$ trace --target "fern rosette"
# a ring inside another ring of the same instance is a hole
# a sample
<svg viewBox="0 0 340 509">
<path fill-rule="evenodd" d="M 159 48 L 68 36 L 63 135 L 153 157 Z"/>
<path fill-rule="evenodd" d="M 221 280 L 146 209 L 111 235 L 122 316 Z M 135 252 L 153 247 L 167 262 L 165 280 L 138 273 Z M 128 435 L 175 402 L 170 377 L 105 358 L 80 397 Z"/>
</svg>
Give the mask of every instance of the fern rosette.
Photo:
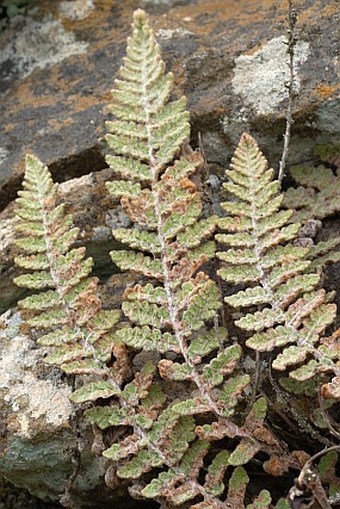
<svg viewBox="0 0 340 509">
<path fill-rule="evenodd" d="M 114 200 L 118 201 L 133 226 L 113 229 L 113 236 L 122 246 L 109 254 L 120 271 L 130 270 L 136 277 L 123 294 L 122 313 L 101 309 L 97 278 L 90 277 L 93 261 L 77 245 L 79 233 L 64 205 L 58 202 L 58 188 L 45 166 L 34 156 L 27 156 L 25 180 L 17 201 L 18 231 L 22 236 L 15 242 L 21 251 L 15 262 L 26 272 L 14 281 L 32 292 L 19 303 L 40 345 L 48 346 L 47 362 L 61 367 L 66 373 L 91 375 L 69 397 L 76 404 L 86 404 L 85 414 L 95 433 L 93 448 L 111 462 L 104 478 L 113 490 L 124 480 L 129 480 L 129 493 L 136 498 L 153 499 L 165 507 L 201 509 L 289 509 L 293 491 L 286 499 L 259 487 L 258 466 L 269 476 L 289 478 L 289 469 L 305 469 L 305 451 L 292 451 L 279 434 L 275 435 L 267 421 L 267 404 L 277 411 L 267 394 L 259 398 L 250 390 L 252 359 L 241 360 L 245 345 L 256 351 L 257 369 L 261 352 L 272 352 L 268 357 L 274 369 L 291 374 L 280 386 L 287 388 L 300 385 L 297 395 L 320 388 L 321 414 L 333 435 L 338 433 L 326 412 L 339 397 L 339 330 L 326 338 L 326 328 L 333 323 L 336 311 L 329 294 L 319 288 L 320 274 L 314 272 L 315 266 L 338 259 L 333 251 L 339 239 L 319 243 L 312 252 L 295 242 L 301 225 L 293 222 L 297 215 L 282 207 L 289 205 L 289 193 L 285 203 L 273 173 L 251 136 L 244 134 L 234 156 L 225 188 L 234 197 L 223 205 L 227 218 L 208 217 L 198 181 L 204 158 L 188 146 L 190 127 L 185 98 L 173 100 L 173 74 L 166 73 L 159 47 L 143 10 L 135 11 L 132 36 L 128 40 L 127 54 L 112 93 L 111 111 L 115 118 L 107 124 L 107 141 L 112 153 L 105 158 L 114 172 L 114 180 L 105 184 Z M 225 297 L 226 304 L 237 310 L 235 335 L 231 341 L 223 324 L 230 317 L 222 309 L 221 290 L 224 286 L 212 274 L 216 255 L 222 262 L 218 274 L 227 284 L 238 285 L 234 293 Z M 316 208 L 319 214 L 327 198 L 321 188 L 332 186 L 334 176 L 328 172 L 316 179 L 321 201 Z M 301 192 L 299 213 L 303 222 L 313 205 L 305 192 Z M 333 491 L 336 457 L 325 458 L 329 464 L 325 479 Z M 217 253 L 213 236 L 217 223 L 224 232 L 215 237 L 226 250 Z M 67 504 L 80 466 L 78 462 L 68 484 Z M 338 209 L 333 195 L 328 213 Z M 272 389 L 279 391 L 273 377 Z"/>
<path fill-rule="evenodd" d="M 118 312 L 101 310 L 100 300 L 97 295 L 97 279 L 89 277 L 93 263 L 91 258 L 85 259 L 85 247 L 71 247 L 78 239 L 79 229 L 74 227 L 71 214 L 66 213 L 64 204 L 57 204 L 58 185 L 54 183 L 48 170 L 35 156 L 28 155 L 26 159 L 26 170 L 22 189 L 16 202 L 18 221 L 16 228 L 21 236 L 14 242 L 22 253 L 15 258 L 16 265 L 28 272 L 15 278 L 14 282 L 19 286 L 27 288 L 36 292 L 19 302 L 19 306 L 25 310 L 27 317 L 26 322 L 39 332 L 38 344 L 49 347 L 49 353 L 45 359 L 47 363 L 60 366 L 66 373 L 77 374 L 101 373 L 106 370 L 105 362 L 111 358 L 111 346 L 107 334 L 118 319 Z"/>
</svg>

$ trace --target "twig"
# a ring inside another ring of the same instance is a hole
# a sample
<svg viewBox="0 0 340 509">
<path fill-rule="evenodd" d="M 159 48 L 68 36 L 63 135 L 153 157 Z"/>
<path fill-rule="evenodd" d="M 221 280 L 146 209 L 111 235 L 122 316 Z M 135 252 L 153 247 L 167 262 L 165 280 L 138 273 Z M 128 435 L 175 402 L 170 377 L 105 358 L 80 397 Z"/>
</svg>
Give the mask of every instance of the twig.
<svg viewBox="0 0 340 509">
<path fill-rule="evenodd" d="M 328 427 L 329 431 L 336 437 L 340 440 L 340 433 L 333 425 L 331 421 L 331 419 L 326 410 L 325 405 L 324 399 L 323 399 L 321 394 L 321 390 L 319 389 L 318 393 L 318 397 L 320 408 L 321 414 Z"/>
<path fill-rule="evenodd" d="M 328 499 L 317 472 L 313 467 L 313 462 L 328 452 L 335 450 L 340 450 L 340 446 L 334 446 L 325 448 L 309 458 L 301 470 L 299 477 L 295 481 L 294 485 L 290 490 L 288 496 L 288 500 L 292 509 L 300 507 L 314 507 L 316 501 L 320 509 L 331 509 L 330 500 Z"/>
<path fill-rule="evenodd" d="M 314 461 L 329 452 L 335 450 L 340 451 L 340 445 L 335 445 L 333 446 L 324 448 L 322 450 L 315 454 L 307 460 L 300 473 L 298 478 L 298 482 L 302 485 L 305 476 L 308 471 L 311 467 Z"/>
<path fill-rule="evenodd" d="M 282 155 L 279 165 L 279 170 L 278 179 L 281 184 L 284 176 L 284 175 L 288 153 L 291 134 L 291 127 L 293 123 L 292 115 L 292 111 L 294 95 L 294 52 L 297 39 L 294 31 L 297 19 L 297 15 L 296 11 L 292 6 L 292 0 L 288 0 L 288 26 L 287 33 L 288 37 L 287 48 L 287 52 L 289 56 L 289 83 L 284 85 L 288 88 L 288 104 L 286 116 L 286 127 L 284 135 L 284 143 Z"/>
</svg>

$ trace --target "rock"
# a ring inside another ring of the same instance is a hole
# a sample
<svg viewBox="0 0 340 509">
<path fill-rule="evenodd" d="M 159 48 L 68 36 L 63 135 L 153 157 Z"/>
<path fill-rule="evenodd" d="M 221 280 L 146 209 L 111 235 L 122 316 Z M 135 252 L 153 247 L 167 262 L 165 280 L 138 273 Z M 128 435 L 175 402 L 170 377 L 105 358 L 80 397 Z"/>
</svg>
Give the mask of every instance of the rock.
<svg viewBox="0 0 340 509">
<path fill-rule="evenodd" d="M 0 477 L 0 509 L 17 509 L 21 508 L 28 509 L 59 509 L 62 507 L 58 504 L 50 503 L 45 503 L 29 494 L 29 492 L 21 488 L 17 488 L 3 478 Z"/>
<path fill-rule="evenodd" d="M 207 0 L 154 0 L 115 2 L 85 0 L 46 2 L 39 0 L 23 15 L 12 18 L 9 26 L 0 36 L 2 70 L 2 133 L 0 137 L 0 205 L 4 206 L 14 198 L 23 172 L 23 158 L 25 151 L 32 151 L 48 164 L 57 180 L 64 180 L 104 168 L 103 147 L 98 141 L 104 134 L 104 121 L 108 116 L 109 92 L 124 52 L 133 10 L 142 5 L 147 9 L 161 45 L 166 63 L 175 73 L 177 93 L 186 93 L 192 118 L 194 145 L 200 130 L 208 161 L 226 166 L 241 133 L 246 130 L 256 137 L 271 163 L 276 169 L 281 155 L 287 92 L 285 86 L 288 75 L 285 44 L 287 8 L 284 0 L 263 2 L 242 0 L 236 3 L 229 0 L 214 2 Z M 298 5 L 297 42 L 295 63 L 297 96 L 294 107 L 294 124 L 289 161 L 296 163 L 315 158 L 314 149 L 325 143 L 331 143 L 339 137 L 339 61 L 336 55 L 339 15 L 336 0 L 322 0 L 316 4 L 303 0 Z"/>
<path fill-rule="evenodd" d="M 0 371 L 0 408 L 2 428 L 2 436 L 0 444 L 0 471 L 9 480 L 19 487 L 27 488 L 42 500 L 57 501 L 65 488 L 67 480 L 72 471 L 71 454 L 76 445 L 75 433 L 70 424 L 70 417 L 72 413 L 72 406 L 68 397 L 72 389 L 57 376 L 55 380 L 46 377 L 47 373 L 42 366 L 42 351 L 33 347 L 34 343 L 20 331 L 23 325 L 19 315 L 8 312 L 1 317 L 2 330 L 0 332 L 1 354 Z"/>
<path fill-rule="evenodd" d="M 0 421 L 1 425 L 0 452 L 0 474 L 16 486 L 23 489 L 28 489 L 31 494 L 47 502 L 58 502 L 73 471 L 73 463 L 74 451 L 78 446 L 81 453 L 81 467 L 72 488 L 72 501 L 83 509 L 111 509 L 113 501 L 122 509 L 134 508 L 135 503 L 128 497 L 123 480 L 114 491 L 105 486 L 104 474 L 108 466 L 104 456 L 95 456 L 91 451 L 93 437 L 92 430 L 87 427 L 83 419 L 78 425 L 81 439 L 77 438 L 77 428 L 71 423 L 75 420 L 74 408 L 68 399 L 72 389 L 58 369 L 46 367 L 43 363 L 44 348 L 37 348 L 34 342 L 24 332 L 24 325 L 18 312 L 8 311 L 0 317 Z"/>
</svg>

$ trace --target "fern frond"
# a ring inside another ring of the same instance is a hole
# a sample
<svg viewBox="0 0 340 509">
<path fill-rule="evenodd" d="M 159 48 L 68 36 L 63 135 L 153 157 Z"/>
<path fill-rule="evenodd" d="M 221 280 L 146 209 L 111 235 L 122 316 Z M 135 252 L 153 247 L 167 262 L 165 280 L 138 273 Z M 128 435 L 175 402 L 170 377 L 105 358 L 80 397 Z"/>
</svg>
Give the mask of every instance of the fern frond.
<svg viewBox="0 0 340 509">
<path fill-rule="evenodd" d="M 281 461 L 281 472 L 284 472 L 297 463 L 289 452 L 285 451 L 269 430 L 264 427 L 264 420 L 266 416 L 266 403 L 264 398 L 260 398 L 253 406 L 242 429 L 244 436 L 234 450 L 230 451 L 226 449 L 218 450 L 213 454 L 213 442 L 221 439 L 227 436 L 231 438 L 238 436 L 240 432 L 235 424 L 234 434 L 223 420 L 210 425 L 198 426 L 196 430 L 199 440 L 192 441 L 178 465 L 173 465 L 166 472 L 162 472 L 146 486 L 140 490 L 140 495 L 149 498 L 163 498 L 172 505 L 179 506 L 198 497 L 202 500 L 189 506 L 197 509 L 230 507 L 245 508 L 244 502 L 249 479 L 243 466 L 247 464 L 261 449 L 271 458 L 267 463 L 273 462 L 280 457 Z M 269 493 L 264 490 L 258 496 L 253 498 L 253 507 L 268 507 L 271 500 Z M 260 437 L 259 442 L 254 436 Z M 229 476 L 229 483 L 225 481 Z"/>
<path fill-rule="evenodd" d="M 17 285 L 40 291 L 20 301 L 19 306 L 28 312 L 27 323 L 40 331 L 38 343 L 50 347 L 50 352 L 45 360 L 49 363 L 58 365 L 68 373 L 94 373 L 106 368 L 102 359 L 104 352 L 99 340 L 111 329 L 118 319 L 118 313 L 100 311 L 100 303 L 97 293 L 97 280 L 89 277 L 93 263 L 92 258 L 85 259 L 85 249 L 81 247 L 72 248 L 72 244 L 78 239 L 79 231 L 73 224 L 72 216 L 66 213 L 64 205 L 57 203 L 58 185 L 54 184 L 48 169 L 34 156 L 28 155 L 26 159 L 26 168 L 22 191 L 18 192 L 17 208 L 18 223 L 16 227 L 21 237 L 14 242 L 25 253 L 15 257 L 15 263 L 21 268 L 30 272 L 17 277 L 14 281 Z"/>
<path fill-rule="evenodd" d="M 116 81 L 116 89 L 111 93 L 114 101 L 110 108 L 117 120 L 106 125 L 111 134 L 106 135 L 110 148 L 114 150 L 115 156 L 108 156 L 108 163 L 118 174 L 129 180 L 136 180 L 141 182 L 152 181 L 152 175 L 147 171 L 151 164 L 155 172 L 161 171 L 173 158 L 179 151 L 183 142 L 187 140 L 189 133 L 189 114 L 184 110 L 185 102 L 183 98 L 172 103 L 167 103 L 173 87 L 173 77 L 171 73 L 165 73 L 165 65 L 161 58 L 159 47 L 149 26 L 144 11 L 139 10 L 134 13 L 133 35 L 128 39 L 127 54 L 120 72 L 121 79 Z"/>
<path fill-rule="evenodd" d="M 139 10 L 134 14 L 133 35 L 128 41 L 127 56 L 112 94 L 113 102 L 111 109 L 117 119 L 107 124 L 110 131 L 107 141 L 116 154 L 106 160 L 123 180 L 108 183 L 107 187 L 114 197 L 120 196 L 123 209 L 135 226 L 129 230 L 113 230 L 113 236 L 134 251 L 123 250 L 111 252 L 112 261 L 122 270 L 132 270 L 152 279 L 149 283 L 136 285 L 125 292 L 122 308 L 128 321 L 116 334 L 117 340 L 135 349 L 154 350 L 160 353 L 175 352 L 183 359 L 176 363 L 163 359 L 158 366 L 163 378 L 192 381 L 199 390 L 203 408 L 218 415 L 230 414 L 250 378 L 245 377 L 234 391 L 233 404 L 227 406 L 225 380 L 236 369 L 241 353 L 239 349 L 228 350 L 225 345 L 227 334 L 207 334 L 207 324 L 216 317 L 221 305 L 217 284 L 203 272 L 198 272 L 203 264 L 216 253 L 214 243 L 209 240 L 215 228 L 216 218 L 205 219 L 202 214 L 202 197 L 191 177 L 202 163 L 200 155 L 183 146 L 189 136 L 189 124 L 184 100 L 170 101 L 173 79 L 171 73 L 166 74 L 159 47 L 149 26 L 145 13 Z M 203 357 L 214 354 L 215 360 L 204 369 Z M 208 371 L 216 372 L 215 383 L 210 383 Z M 230 360 L 231 350 L 238 353 Z"/>
<path fill-rule="evenodd" d="M 298 221 L 304 223 L 311 219 L 323 219 L 335 213 L 340 211 L 340 187 L 339 170 L 336 176 L 331 169 L 321 166 L 313 168 L 300 166 L 296 166 L 290 169 L 290 172 L 295 181 L 301 186 L 297 188 L 290 188 L 285 192 L 283 205 L 287 208 L 295 210 L 291 219 L 296 222 Z"/>
<path fill-rule="evenodd" d="M 217 241 L 232 248 L 224 252 L 217 253 L 218 257 L 224 261 L 224 267 L 220 269 L 219 275 L 229 283 L 247 283 L 252 285 L 225 298 L 226 303 L 236 308 L 246 309 L 244 315 L 235 322 L 239 328 L 255 333 L 246 342 L 247 346 L 260 352 L 274 350 L 279 347 L 285 349 L 273 361 L 273 367 L 280 370 L 289 369 L 291 376 L 301 380 L 306 380 L 318 373 L 326 371 L 326 364 L 330 373 L 337 374 L 337 356 L 334 351 L 329 357 L 322 347 L 321 335 L 334 320 L 336 311 L 336 305 L 325 303 L 326 295 L 323 290 L 316 291 L 320 276 L 309 272 L 311 262 L 307 260 L 308 250 L 294 246 L 288 242 L 295 239 L 300 224 L 286 224 L 290 221 L 291 211 L 278 210 L 284 197 L 279 192 L 278 182 L 273 181 L 273 171 L 267 168 L 267 162 L 259 150 L 255 140 L 248 135 L 244 134 L 235 153 L 230 170 L 226 172 L 231 182 L 225 183 L 225 188 L 234 196 L 234 200 L 221 205 L 231 215 L 220 220 L 220 226 L 231 233 L 216 235 Z M 253 305 L 260 306 L 260 310 L 248 311 Z M 300 368 L 292 370 L 298 363 L 305 363 Z M 326 252 L 329 246 L 324 246 Z"/>
</svg>

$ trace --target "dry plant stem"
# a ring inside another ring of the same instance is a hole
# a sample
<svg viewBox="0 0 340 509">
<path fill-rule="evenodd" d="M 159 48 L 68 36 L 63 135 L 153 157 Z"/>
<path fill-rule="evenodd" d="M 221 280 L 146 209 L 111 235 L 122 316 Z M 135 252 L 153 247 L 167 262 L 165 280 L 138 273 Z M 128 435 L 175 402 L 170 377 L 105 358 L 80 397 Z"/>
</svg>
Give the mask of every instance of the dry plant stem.
<svg viewBox="0 0 340 509">
<path fill-rule="evenodd" d="M 340 445 L 335 445 L 337 446 L 327 447 L 317 453 L 310 458 L 309 459 L 302 468 L 296 483 L 297 486 L 305 486 L 305 477 L 311 473 L 311 468 L 314 461 L 322 456 L 327 453 L 334 450 L 340 451 Z M 321 484 L 320 479 L 316 476 L 314 489 L 312 489 L 314 498 L 318 503 L 321 509 L 332 509 L 330 503 Z"/>
<path fill-rule="evenodd" d="M 307 461 L 301 470 L 301 471 L 298 478 L 298 483 L 302 484 L 308 470 L 312 465 L 314 461 L 331 451 L 335 450 L 336 451 L 340 451 L 340 445 L 333 445 L 335 446 L 327 447 L 325 448 L 320 451 L 308 459 Z"/>
<path fill-rule="evenodd" d="M 320 408 L 321 414 L 327 425 L 329 429 L 330 433 L 331 433 L 340 440 L 340 431 L 336 429 L 333 425 L 331 421 L 331 419 L 327 412 L 324 404 L 324 400 L 322 397 L 320 389 L 319 389 L 318 393 L 318 397 Z"/>
<path fill-rule="evenodd" d="M 293 121 L 292 116 L 292 112 L 294 93 L 294 51 L 296 43 L 296 36 L 294 31 L 297 17 L 296 16 L 296 12 L 293 8 L 292 4 L 292 0 L 288 0 L 288 28 L 287 32 L 288 36 L 287 50 L 289 57 L 289 69 L 290 75 L 287 87 L 288 91 L 288 104 L 286 116 L 286 127 L 284 135 L 284 143 L 282 155 L 279 165 L 278 181 L 282 183 L 284 175 L 288 153 L 291 134 L 291 128 Z"/>
</svg>

